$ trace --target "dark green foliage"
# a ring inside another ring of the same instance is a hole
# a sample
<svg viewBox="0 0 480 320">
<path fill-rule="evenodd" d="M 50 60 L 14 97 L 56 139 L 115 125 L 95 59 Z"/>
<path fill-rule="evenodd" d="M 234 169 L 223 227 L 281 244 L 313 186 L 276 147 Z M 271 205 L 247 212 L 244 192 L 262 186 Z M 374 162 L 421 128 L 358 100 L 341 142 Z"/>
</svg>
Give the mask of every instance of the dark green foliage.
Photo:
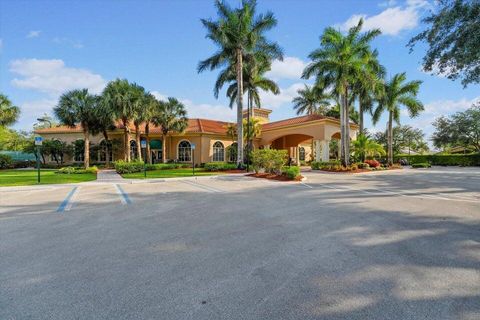
<svg viewBox="0 0 480 320">
<path fill-rule="evenodd" d="M 423 22 L 427 24 L 428 28 L 416 36 L 411 39 L 408 45 L 412 49 L 417 42 L 426 42 L 429 47 L 423 59 L 423 67 L 426 71 L 430 71 L 444 75 L 453 80 L 461 78 L 464 86 L 473 83 L 480 83 L 480 1 L 476 0 L 438 0 L 438 10 L 432 11 L 430 15 L 423 19 Z"/>
<path fill-rule="evenodd" d="M 282 173 L 288 177 L 288 178 L 292 180 L 296 178 L 300 175 L 300 168 L 297 166 L 292 166 L 290 167 L 285 167 L 282 169 Z"/>
<path fill-rule="evenodd" d="M 412 164 L 412 168 L 430 168 L 431 166 L 431 164 L 427 163 L 414 163 L 416 164 Z"/>
<path fill-rule="evenodd" d="M 13 167 L 13 161 L 11 157 L 7 155 L 3 154 L 0 154 L 0 169 L 5 169 Z"/>
<path fill-rule="evenodd" d="M 204 165 L 204 169 L 207 171 L 218 171 L 233 170 L 237 169 L 237 165 L 232 163 L 220 162 L 211 162 L 209 163 L 205 163 Z"/>
<path fill-rule="evenodd" d="M 480 166 L 480 153 L 474 154 L 465 154 L 467 155 L 459 154 L 450 154 L 418 155 L 398 155 L 395 160 L 398 161 L 401 159 L 406 159 L 409 164 L 425 163 L 429 163 L 433 165 L 448 166 Z"/>
</svg>

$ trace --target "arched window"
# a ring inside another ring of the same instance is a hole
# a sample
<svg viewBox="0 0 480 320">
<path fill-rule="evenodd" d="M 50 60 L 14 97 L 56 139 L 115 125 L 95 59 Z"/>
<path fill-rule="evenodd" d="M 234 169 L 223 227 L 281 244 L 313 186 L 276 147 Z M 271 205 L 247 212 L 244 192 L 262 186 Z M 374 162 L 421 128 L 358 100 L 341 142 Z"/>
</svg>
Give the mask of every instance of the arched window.
<svg viewBox="0 0 480 320">
<path fill-rule="evenodd" d="M 233 143 L 228 147 L 228 158 L 229 162 L 236 162 L 237 160 L 237 151 L 238 147 L 237 146 L 237 142 Z"/>
<path fill-rule="evenodd" d="M 299 147 L 299 157 L 300 161 L 305 161 L 305 148 L 303 147 Z"/>
<path fill-rule="evenodd" d="M 77 162 L 83 162 L 84 160 L 84 151 L 85 145 L 84 140 L 80 139 L 74 142 L 74 161 Z"/>
<path fill-rule="evenodd" d="M 189 162 L 192 160 L 191 155 L 191 143 L 185 140 L 183 141 L 181 141 L 178 146 L 178 161 L 183 162 Z"/>
<path fill-rule="evenodd" d="M 109 141 L 108 143 L 106 140 L 102 140 L 100 143 L 99 147 L 99 161 L 104 162 L 106 161 L 107 150 L 108 152 L 109 157 L 109 161 L 113 161 L 112 143 Z"/>
<path fill-rule="evenodd" d="M 218 141 L 214 143 L 213 148 L 213 161 L 216 162 L 221 162 L 225 161 L 224 152 L 224 148 L 223 144 L 219 141 Z"/>
<path fill-rule="evenodd" d="M 131 159 L 135 159 L 137 156 L 137 145 L 135 140 L 131 140 L 130 143 L 130 157 Z"/>
</svg>

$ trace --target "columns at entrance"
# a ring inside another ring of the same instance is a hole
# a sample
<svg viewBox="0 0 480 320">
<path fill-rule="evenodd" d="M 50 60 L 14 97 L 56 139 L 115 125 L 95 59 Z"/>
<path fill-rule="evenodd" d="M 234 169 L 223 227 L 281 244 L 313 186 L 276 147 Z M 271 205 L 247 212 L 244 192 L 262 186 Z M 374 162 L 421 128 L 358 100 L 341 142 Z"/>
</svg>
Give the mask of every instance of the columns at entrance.
<svg viewBox="0 0 480 320">
<path fill-rule="evenodd" d="M 330 158 L 329 142 L 331 141 L 327 140 L 321 140 L 321 145 L 322 153 L 321 157 L 323 162 L 328 162 Z"/>
<path fill-rule="evenodd" d="M 300 158 L 299 147 L 298 145 L 295 149 L 296 161 L 297 166 L 300 166 Z"/>
<path fill-rule="evenodd" d="M 314 140 L 315 156 L 315 161 L 319 162 L 322 161 L 321 154 L 321 140 Z"/>
</svg>

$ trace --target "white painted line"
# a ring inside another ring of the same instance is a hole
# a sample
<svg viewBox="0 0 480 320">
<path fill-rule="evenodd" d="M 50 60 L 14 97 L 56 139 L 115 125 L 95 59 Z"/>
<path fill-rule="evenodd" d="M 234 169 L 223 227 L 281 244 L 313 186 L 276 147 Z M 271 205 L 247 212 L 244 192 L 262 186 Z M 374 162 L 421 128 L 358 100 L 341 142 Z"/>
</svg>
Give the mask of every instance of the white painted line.
<svg viewBox="0 0 480 320">
<path fill-rule="evenodd" d="M 313 189 L 313 187 L 305 183 L 301 182 L 300 183 L 300 184 L 308 188 Z"/>
<path fill-rule="evenodd" d="M 121 203 L 124 205 L 132 203 L 131 202 L 131 201 L 127 194 L 125 193 L 119 184 L 115 184 L 115 188 L 117 193 L 119 194 Z"/>
<path fill-rule="evenodd" d="M 224 191 L 217 189 L 213 187 L 203 185 L 196 182 L 191 181 L 187 180 L 184 180 L 180 182 L 199 188 L 213 193 L 223 193 Z"/>
</svg>

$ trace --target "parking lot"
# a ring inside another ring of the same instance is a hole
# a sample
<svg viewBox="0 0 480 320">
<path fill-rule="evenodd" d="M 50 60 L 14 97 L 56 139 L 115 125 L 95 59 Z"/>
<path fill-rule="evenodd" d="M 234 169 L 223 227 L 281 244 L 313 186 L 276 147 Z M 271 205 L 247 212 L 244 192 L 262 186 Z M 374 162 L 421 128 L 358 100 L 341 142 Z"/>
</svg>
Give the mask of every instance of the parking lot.
<svg viewBox="0 0 480 320">
<path fill-rule="evenodd" d="M 130 183 L 90 183 L 34 187 L 0 188 L 0 319 L 326 319 L 480 319 L 480 170 L 476 168 L 433 168 L 426 170 L 398 170 L 351 175 L 306 172 L 304 182 L 278 182 L 235 175 Z"/>
</svg>

